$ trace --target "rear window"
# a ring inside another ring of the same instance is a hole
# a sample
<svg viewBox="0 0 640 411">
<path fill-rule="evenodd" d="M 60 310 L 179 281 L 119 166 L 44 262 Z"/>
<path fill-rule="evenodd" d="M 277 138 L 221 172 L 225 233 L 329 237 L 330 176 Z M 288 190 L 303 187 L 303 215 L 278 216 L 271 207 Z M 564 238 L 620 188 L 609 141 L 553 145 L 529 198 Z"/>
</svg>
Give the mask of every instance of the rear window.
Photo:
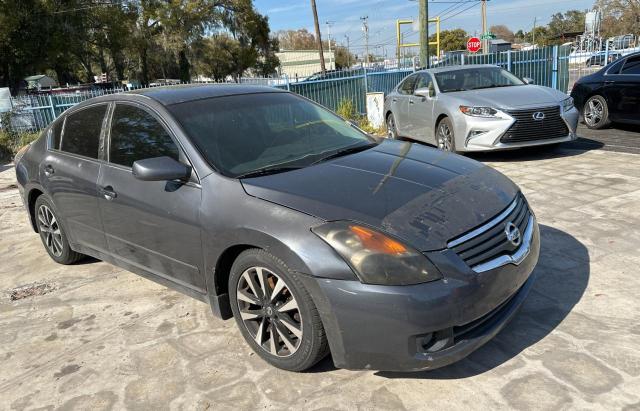
<svg viewBox="0 0 640 411">
<path fill-rule="evenodd" d="M 70 153 L 97 159 L 99 150 L 99 139 L 105 114 L 108 106 L 104 104 L 87 108 L 67 116 L 65 123 L 64 132 L 62 137 L 61 150 Z"/>
</svg>

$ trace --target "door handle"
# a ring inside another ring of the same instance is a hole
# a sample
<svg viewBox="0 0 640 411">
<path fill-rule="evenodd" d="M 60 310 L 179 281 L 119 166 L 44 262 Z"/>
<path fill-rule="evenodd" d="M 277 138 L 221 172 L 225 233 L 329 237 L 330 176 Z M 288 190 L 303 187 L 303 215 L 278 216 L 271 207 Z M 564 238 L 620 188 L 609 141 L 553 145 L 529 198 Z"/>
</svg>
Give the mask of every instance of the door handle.
<svg viewBox="0 0 640 411">
<path fill-rule="evenodd" d="M 392 101 L 393 103 L 394 101 L 394 103 L 398 101 L 397 98 L 393 98 Z"/>
<path fill-rule="evenodd" d="M 107 200 L 110 201 L 116 198 L 117 194 L 114 190 L 112 186 L 109 185 L 107 186 L 99 189 L 100 194 Z"/>
<path fill-rule="evenodd" d="M 416 103 L 412 100 L 411 101 L 410 99 L 409 104 L 413 104 L 412 105 Z"/>
<path fill-rule="evenodd" d="M 46 176 L 50 176 L 50 175 L 54 174 L 55 170 L 54 170 L 53 166 L 49 165 L 46 165 L 44 168 L 44 173 Z"/>
</svg>

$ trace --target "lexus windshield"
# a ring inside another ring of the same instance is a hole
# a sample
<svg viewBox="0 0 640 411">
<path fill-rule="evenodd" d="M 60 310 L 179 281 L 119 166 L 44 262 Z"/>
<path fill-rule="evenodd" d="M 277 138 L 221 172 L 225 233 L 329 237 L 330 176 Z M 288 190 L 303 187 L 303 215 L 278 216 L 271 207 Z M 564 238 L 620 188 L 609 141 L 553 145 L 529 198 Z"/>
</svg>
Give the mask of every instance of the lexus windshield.
<svg viewBox="0 0 640 411">
<path fill-rule="evenodd" d="M 436 80 L 440 91 L 444 93 L 451 92 L 474 90 L 501 87 L 521 86 L 526 84 L 516 76 L 505 70 L 495 67 L 480 67 L 478 68 L 462 69 L 435 73 Z"/>
<path fill-rule="evenodd" d="M 241 178 L 286 171 L 309 166 L 319 162 L 369 148 L 376 144 L 374 140 L 341 118 L 320 106 L 293 94 L 268 92 L 253 94 L 245 94 L 197 100 L 172 105 L 168 108 L 182 125 L 189 137 L 210 164 L 226 176 Z"/>
</svg>

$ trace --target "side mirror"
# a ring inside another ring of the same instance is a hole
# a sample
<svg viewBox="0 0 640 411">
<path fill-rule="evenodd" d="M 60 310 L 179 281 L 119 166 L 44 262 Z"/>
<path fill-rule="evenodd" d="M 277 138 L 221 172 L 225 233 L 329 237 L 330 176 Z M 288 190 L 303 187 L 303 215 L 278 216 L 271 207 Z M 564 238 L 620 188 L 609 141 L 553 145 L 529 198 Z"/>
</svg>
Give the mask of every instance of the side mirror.
<svg viewBox="0 0 640 411">
<path fill-rule="evenodd" d="M 535 80 L 531 78 L 525 77 L 524 76 L 523 80 L 525 83 L 526 84 L 533 84 L 531 85 L 535 84 Z"/>
<path fill-rule="evenodd" d="M 419 88 L 414 91 L 414 95 L 418 96 L 423 97 L 433 98 L 435 95 L 435 88 L 432 86 L 428 87 L 425 87 Z"/>
<path fill-rule="evenodd" d="M 159 157 L 135 161 L 132 168 L 132 173 L 135 178 L 145 181 L 164 181 L 180 179 L 184 180 L 188 179 L 191 173 L 191 167 L 183 164 L 167 156 Z"/>
</svg>

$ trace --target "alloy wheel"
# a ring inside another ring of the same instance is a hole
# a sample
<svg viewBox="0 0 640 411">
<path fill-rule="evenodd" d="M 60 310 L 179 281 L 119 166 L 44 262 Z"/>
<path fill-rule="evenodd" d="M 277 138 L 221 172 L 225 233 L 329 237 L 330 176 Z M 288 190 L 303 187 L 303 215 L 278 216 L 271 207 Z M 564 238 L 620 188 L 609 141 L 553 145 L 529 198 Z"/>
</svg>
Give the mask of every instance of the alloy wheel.
<svg viewBox="0 0 640 411">
<path fill-rule="evenodd" d="M 443 121 L 438 128 L 437 138 L 438 148 L 445 151 L 452 151 L 453 145 L 453 134 L 450 129 L 448 125 Z"/>
<path fill-rule="evenodd" d="M 596 127 L 603 120 L 604 114 L 604 108 L 602 102 L 597 99 L 592 99 L 587 102 L 584 114 L 585 121 L 589 126 Z"/>
<path fill-rule="evenodd" d="M 277 357 L 287 357 L 293 355 L 298 349 L 302 341 L 303 331 L 302 317 L 296 300 L 289 287 L 282 278 L 267 268 L 261 267 L 251 267 L 243 272 L 237 284 L 237 302 L 239 311 L 243 324 L 257 345 L 270 354 Z"/>
<path fill-rule="evenodd" d="M 60 227 L 51 209 L 45 205 L 41 205 L 38 210 L 38 223 L 39 231 L 44 241 L 45 245 L 54 256 L 58 257 L 62 255 L 63 251 L 63 242 Z"/>
</svg>

